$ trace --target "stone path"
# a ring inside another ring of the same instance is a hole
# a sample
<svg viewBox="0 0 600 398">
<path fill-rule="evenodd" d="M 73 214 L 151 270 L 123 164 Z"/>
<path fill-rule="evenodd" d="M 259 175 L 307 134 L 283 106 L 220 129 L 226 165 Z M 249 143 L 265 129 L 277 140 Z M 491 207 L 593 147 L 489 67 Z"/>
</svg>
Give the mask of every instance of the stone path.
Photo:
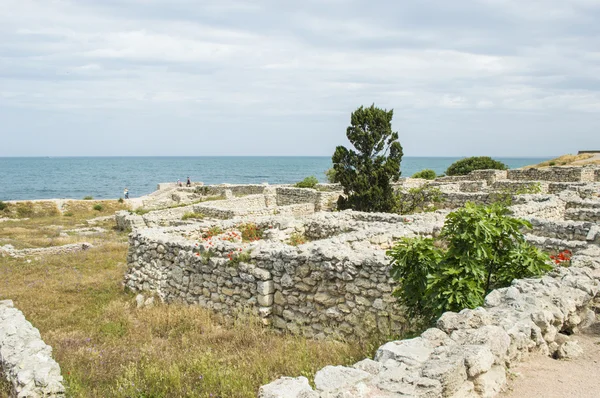
<svg viewBox="0 0 600 398">
<path fill-rule="evenodd" d="M 598 323 L 583 333 L 572 337 L 584 349 L 584 354 L 580 357 L 569 361 L 555 360 L 545 356 L 535 356 L 511 369 L 517 376 L 509 382 L 506 392 L 498 396 L 504 398 L 538 397 L 551 398 L 597 398 L 600 394 L 600 379 L 597 374 L 600 366 L 600 323 Z"/>
</svg>

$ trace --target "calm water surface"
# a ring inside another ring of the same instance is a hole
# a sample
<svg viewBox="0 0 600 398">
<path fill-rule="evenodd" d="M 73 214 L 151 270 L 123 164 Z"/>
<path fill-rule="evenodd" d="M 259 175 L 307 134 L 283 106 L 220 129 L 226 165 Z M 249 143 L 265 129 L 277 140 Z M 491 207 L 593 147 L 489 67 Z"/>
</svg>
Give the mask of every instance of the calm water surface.
<svg viewBox="0 0 600 398">
<path fill-rule="evenodd" d="M 64 198 L 80 199 L 86 196 L 102 199 L 117 198 L 121 196 L 124 188 L 129 188 L 131 198 L 154 192 L 158 182 L 173 182 L 180 178 L 183 182 L 189 175 L 193 181 L 201 181 L 207 184 L 232 183 L 294 183 L 301 180 L 307 176 L 314 175 L 321 181 L 327 181 L 324 173 L 331 165 L 331 157 L 59 157 L 55 158 L 0 158 L 0 200 L 18 200 Z M 425 168 L 433 169 L 437 173 L 443 173 L 449 165 L 460 158 L 450 157 L 404 157 L 401 164 L 402 176 L 409 176 Z M 541 162 L 547 158 L 496 158 L 513 168 Z"/>
</svg>

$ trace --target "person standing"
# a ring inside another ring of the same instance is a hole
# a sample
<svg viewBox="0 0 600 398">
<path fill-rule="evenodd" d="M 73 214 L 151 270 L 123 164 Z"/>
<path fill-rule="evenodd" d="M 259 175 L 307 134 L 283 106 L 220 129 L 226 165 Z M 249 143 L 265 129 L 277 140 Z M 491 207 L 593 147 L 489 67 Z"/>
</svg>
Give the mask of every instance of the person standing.
<svg viewBox="0 0 600 398">
<path fill-rule="evenodd" d="M 124 191 L 124 195 L 125 199 L 129 199 L 129 193 L 128 188 L 125 188 Z"/>
<path fill-rule="evenodd" d="M 191 181 L 189 175 L 187 178 L 186 187 L 191 187 Z"/>
</svg>

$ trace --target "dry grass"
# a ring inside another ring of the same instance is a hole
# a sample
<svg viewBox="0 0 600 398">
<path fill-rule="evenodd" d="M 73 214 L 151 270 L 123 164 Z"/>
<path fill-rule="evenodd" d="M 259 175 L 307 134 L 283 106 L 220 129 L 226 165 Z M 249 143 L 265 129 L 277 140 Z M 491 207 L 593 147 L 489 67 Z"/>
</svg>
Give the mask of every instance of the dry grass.
<svg viewBox="0 0 600 398">
<path fill-rule="evenodd" d="M 536 165 L 529 166 L 527 167 L 533 168 L 537 168 L 555 166 L 563 166 L 570 165 L 576 162 L 579 164 L 600 164 L 600 161 L 592 160 L 594 161 L 586 162 L 585 161 L 595 156 L 592 154 L 583 154 L 575 155 L 567 154 L 554 159 L 542 162 Z"/>
<path fill-rule="evenodd" d="M 318 341 L 278 334 L 247 319 L 225 327 L 211 312 L 195 306 L 161 305 L 141 310 L 135 308 L 133 295 L 124 291 L 122 286 L 127 250 L 125 235 L 112 231 L 99 247 L 83 252 L 57 256 L 46 256 L 30 263 L 19 259 L 0 258 L 0 299 L 10 299 L 40 331 L 44 340 L 53 347 L 54 356 L 61 366 L 70 397 L 255 397 L 259 386 L 284 375 L 311 377 L 316 370 L 328 364 L 350 364 L 371 354 L 380 341 L 349 343 Z M 36 225 L 33 219 L 11 228 L 33 229 Z M 37 238 L 19 234 L 22 245 L 31 245 Z M 46 231 L 49 220 L 39 218 L 41 230 Z M 57 223 L 65 217 L 55 217 Z"/>
</svg>

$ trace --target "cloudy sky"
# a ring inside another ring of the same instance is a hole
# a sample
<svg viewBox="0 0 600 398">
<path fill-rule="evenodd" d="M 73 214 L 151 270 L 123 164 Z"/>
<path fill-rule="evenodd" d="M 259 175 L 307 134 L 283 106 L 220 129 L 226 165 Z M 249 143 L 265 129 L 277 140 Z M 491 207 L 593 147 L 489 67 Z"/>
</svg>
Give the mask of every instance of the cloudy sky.
<svg viewBox="0 0 600 398">
<path fill-rule="evenodd" d="M 406 156 L 546 156 L 600 147 L 600 0 L 218 0 L 0 0 L 0 156 L 169 155 L 331 155 L 337 144 L 343 144 L 351 112 L 359 106 L 372 104 L 394 110 L 393 128 L 398 131 Z"/>
</svg>

